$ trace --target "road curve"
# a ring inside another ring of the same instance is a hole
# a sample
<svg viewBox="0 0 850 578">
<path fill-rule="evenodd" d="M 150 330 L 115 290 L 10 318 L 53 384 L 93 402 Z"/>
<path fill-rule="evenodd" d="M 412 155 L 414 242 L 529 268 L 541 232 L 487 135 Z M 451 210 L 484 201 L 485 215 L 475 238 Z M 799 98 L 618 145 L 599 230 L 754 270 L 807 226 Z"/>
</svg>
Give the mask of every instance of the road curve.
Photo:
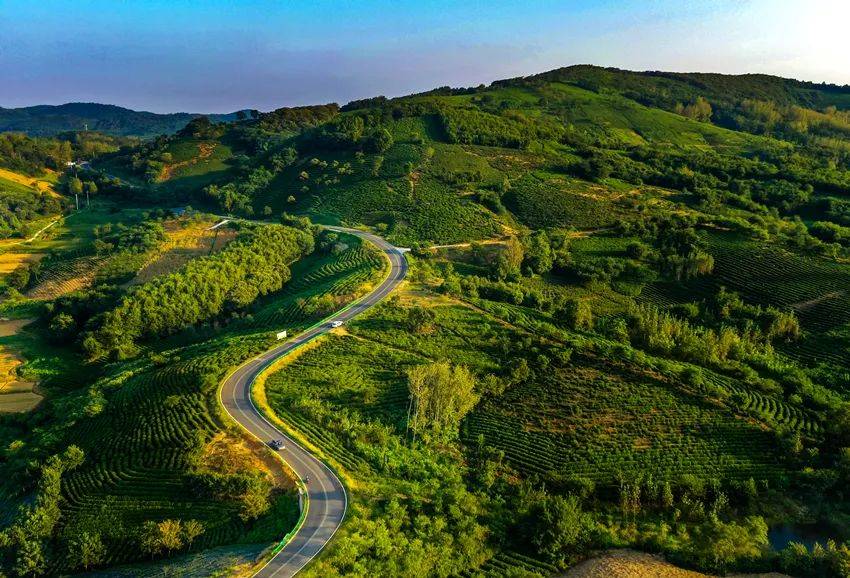
<svg viewBox="0 0 850 578">
<path fill-rule="evenodd" d="M 222 404 L 229 415 L 251 433 L 265 443 L 273 439 L 283 439 L 286 447 L 278 452 L 302 481 L 309 479 L 307 486 L 309 505 L 303 525 L 284 547 L 273 556 L 254 576 L 264 578 L 293 576 L 309 562 L 330 540 L 344 519 L 347 507 L 347 496 L 344 486 L 331 469 L 264 418 L 251 399 L 252 384 L 260 373 L 273 362 L 329 330 L 333 321 L 347 321 L 378 303 L 403 280 L 407 272 L 407 263 L 402 252 L 378 236 L 358 230 L 335 227 L 325 228 L 355 235 L 378 246 L 390 259 L 391 269 L 386 279 L 369 294 L 315 326 L 241 365 L 224 382 L 219 393 Z"/>
</svg>

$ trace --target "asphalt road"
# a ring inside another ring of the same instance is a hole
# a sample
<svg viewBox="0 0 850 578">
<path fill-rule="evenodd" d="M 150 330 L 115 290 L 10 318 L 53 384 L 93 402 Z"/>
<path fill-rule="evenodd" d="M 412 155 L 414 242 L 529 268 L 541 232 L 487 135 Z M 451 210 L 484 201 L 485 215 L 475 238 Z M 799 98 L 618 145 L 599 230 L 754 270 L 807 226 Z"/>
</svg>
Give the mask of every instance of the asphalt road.
<svg viewBox="0 0 850 578">
<path fill-rule="evenodd" d="M 355 304 L 330 317 L 321 324 L 302 333 L 240 366 L 224 383 L 220 392 L 222 404 L 230 416 L 265 443 L 275 439 L 282 439 L 286 447 L 278 452 L 302 480 L 308 480 L 309 508 L 303 524 L 297 533 L 255 576 L 264 578 L 293 576 L 311 560 L 330 540 L 344 519 L 347 507 L 347 496 L 343 484 L 327 466 L 265 419 L 251 401 L 251 385 L 263 369 L 288 353 L 331 329 L 334 321 L 347 321 L 378 303 L 404 279 L 407 271 L 407 264 L 402 252 L 378 236 L 357 230 L 334 227 L 327 228 L 356 235 L 378 246 L 390 258 L 391 270 L 385 281 Z"/>
</svg>

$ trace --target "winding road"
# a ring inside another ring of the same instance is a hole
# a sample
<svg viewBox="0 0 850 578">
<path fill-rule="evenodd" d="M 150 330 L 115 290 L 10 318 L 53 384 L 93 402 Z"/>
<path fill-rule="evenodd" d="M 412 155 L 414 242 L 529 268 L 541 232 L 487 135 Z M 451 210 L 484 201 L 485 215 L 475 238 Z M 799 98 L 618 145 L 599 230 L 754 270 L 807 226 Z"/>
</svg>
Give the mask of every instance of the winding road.
<svg viewBox="0 0 850 578">
<path fill-rule="evenodd" d="M 251 396 L 252 385 L 261 372 L 280 358 L 330 330 L 334 321 L 347 321 L 378 303 L 403 280 L 407 272 L 407 264 L 402 251 L 377 236 L 367 232 L 339 227 L 324 227 L 332 230 L 355 235 L 379 247 L 390 259 L 391 269 L 386 279 L 370 293 L 306 331 L 241 365 L 225 381 L 220 390 L 220 399 L 227 413 L 253 435 L 265 443 L 275 439 L 283 439 L 285 447 L 278 452 L 302 481 L 309 480 L 306 486 L 309 499 L 305 518 L 302 525 L 295 534 L 254 576 L 264 578 L 293 576 L 309 562 L 330 540 L 344 519 L 347 508 L 347 495 L 343 484 L 329 467 L 269 422 L 254 405 Z"/>
</svg>

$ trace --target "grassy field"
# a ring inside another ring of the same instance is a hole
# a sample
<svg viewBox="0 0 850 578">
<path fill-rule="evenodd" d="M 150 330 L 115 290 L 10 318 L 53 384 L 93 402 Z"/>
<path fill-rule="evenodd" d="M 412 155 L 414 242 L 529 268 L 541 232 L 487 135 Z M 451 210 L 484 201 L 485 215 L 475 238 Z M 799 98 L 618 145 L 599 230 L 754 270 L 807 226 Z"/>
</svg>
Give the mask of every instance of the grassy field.
<svg viewBox="0 0 850 578">
<path fill-rule="evenodd" d="M 600 131 L 624 145 L 640 144 L 644 142 L 701 148 L 711 148 L 735 152 L 748 150 L 761 144 L 759 138 L 684 118 L 675 114 L 642 106 L 629 99 L 614 95 L 601 94 L 570 85 L 552 82 L 543 92 L 550 101 L 550 106 L 572 123 L 585 127 L 591 132 Z"/>
<path fill-rule="evenodd" d="M 0 173 L 0 190 L 7 192 L 19 194 L 24 194 L 33 193 L 34 189 L 30 181 L 23 179 L 18 179 L 16 173 L 11 173 L 8 171 Z"/>
</svg>

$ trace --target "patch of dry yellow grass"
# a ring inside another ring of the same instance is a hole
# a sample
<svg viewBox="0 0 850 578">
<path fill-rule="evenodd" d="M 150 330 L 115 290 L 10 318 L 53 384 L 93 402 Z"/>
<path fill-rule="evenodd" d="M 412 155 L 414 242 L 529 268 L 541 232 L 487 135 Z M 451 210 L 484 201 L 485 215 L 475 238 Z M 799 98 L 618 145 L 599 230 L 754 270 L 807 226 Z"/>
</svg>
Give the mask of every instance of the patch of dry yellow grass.
<svg viewBox="0 0 850 578">
<path fill-rule="evenodd" d="M 213 231 L 207 230 L 212 222 L 203 221 L 193 222 L 187 225 L 184 220 L 171 220 L 164 225 L 167 239 L 160 251 L 156 252 L 149 262 L 145 264 L 129 285 L 141 284 L 161 275 L 172 272 L 194 259 L 220 250 L 236 236 L 236 231 L 222 227 Z"/>
<path fill-rule="evenodd" d="M 0 274 L 6 274 L 10 273 L 23 264 L 33 262 L 41 259 L 44 255 L 39 253 L 15 252 L 10 251 L 5 253 L 0 253 Z"/>
<path fill-rule="evenodd" d="M 0 348 L 0 393 L 15 385 L 27 383 L 20 380 L 17 374 L 17 369 L 24 361 L 15 353 L 10 351 L 6 348 Z M 29 383 L 31 389 L 33 384 Z M 20 391 L 19 387 L 16 391 Z"/>
<path fill-rule="evenodd" d="M 677 567 L 665 561 L 659 556 L 628 550 L 612 550 L 598 557 L 582 562 L 565 573 L 561 578 L 713 578 L 710 575 Z M 791 578 L 776 572 L 766 574 L 726 575 L 730 578 Z"/>
<path fill-rule="evenodd" d="M 25 186 L 37 188 L 40 191 L 49 193 L 54 196 L 60 196 L 54 190 L 52 184 L 49 182 L 38 178 L 25 175 L 8 170 L 9 169 L 0 168 L 0 177 L 5 179 Z"/>
<path fill-rule="evenodd" d="M 261 471 L 274 481 L 276 487 L 286 489 L 295 488 L 295 483 L 286 469 L 282 468 L 276 458 L 258 441 L 254 439 L 238 438 L 223 432 L 216 435 L 205 447 L 202 455 L 201 462 L 205 468 L 218 473 L 230 474 L 253 470 Z"/>
</svg>

